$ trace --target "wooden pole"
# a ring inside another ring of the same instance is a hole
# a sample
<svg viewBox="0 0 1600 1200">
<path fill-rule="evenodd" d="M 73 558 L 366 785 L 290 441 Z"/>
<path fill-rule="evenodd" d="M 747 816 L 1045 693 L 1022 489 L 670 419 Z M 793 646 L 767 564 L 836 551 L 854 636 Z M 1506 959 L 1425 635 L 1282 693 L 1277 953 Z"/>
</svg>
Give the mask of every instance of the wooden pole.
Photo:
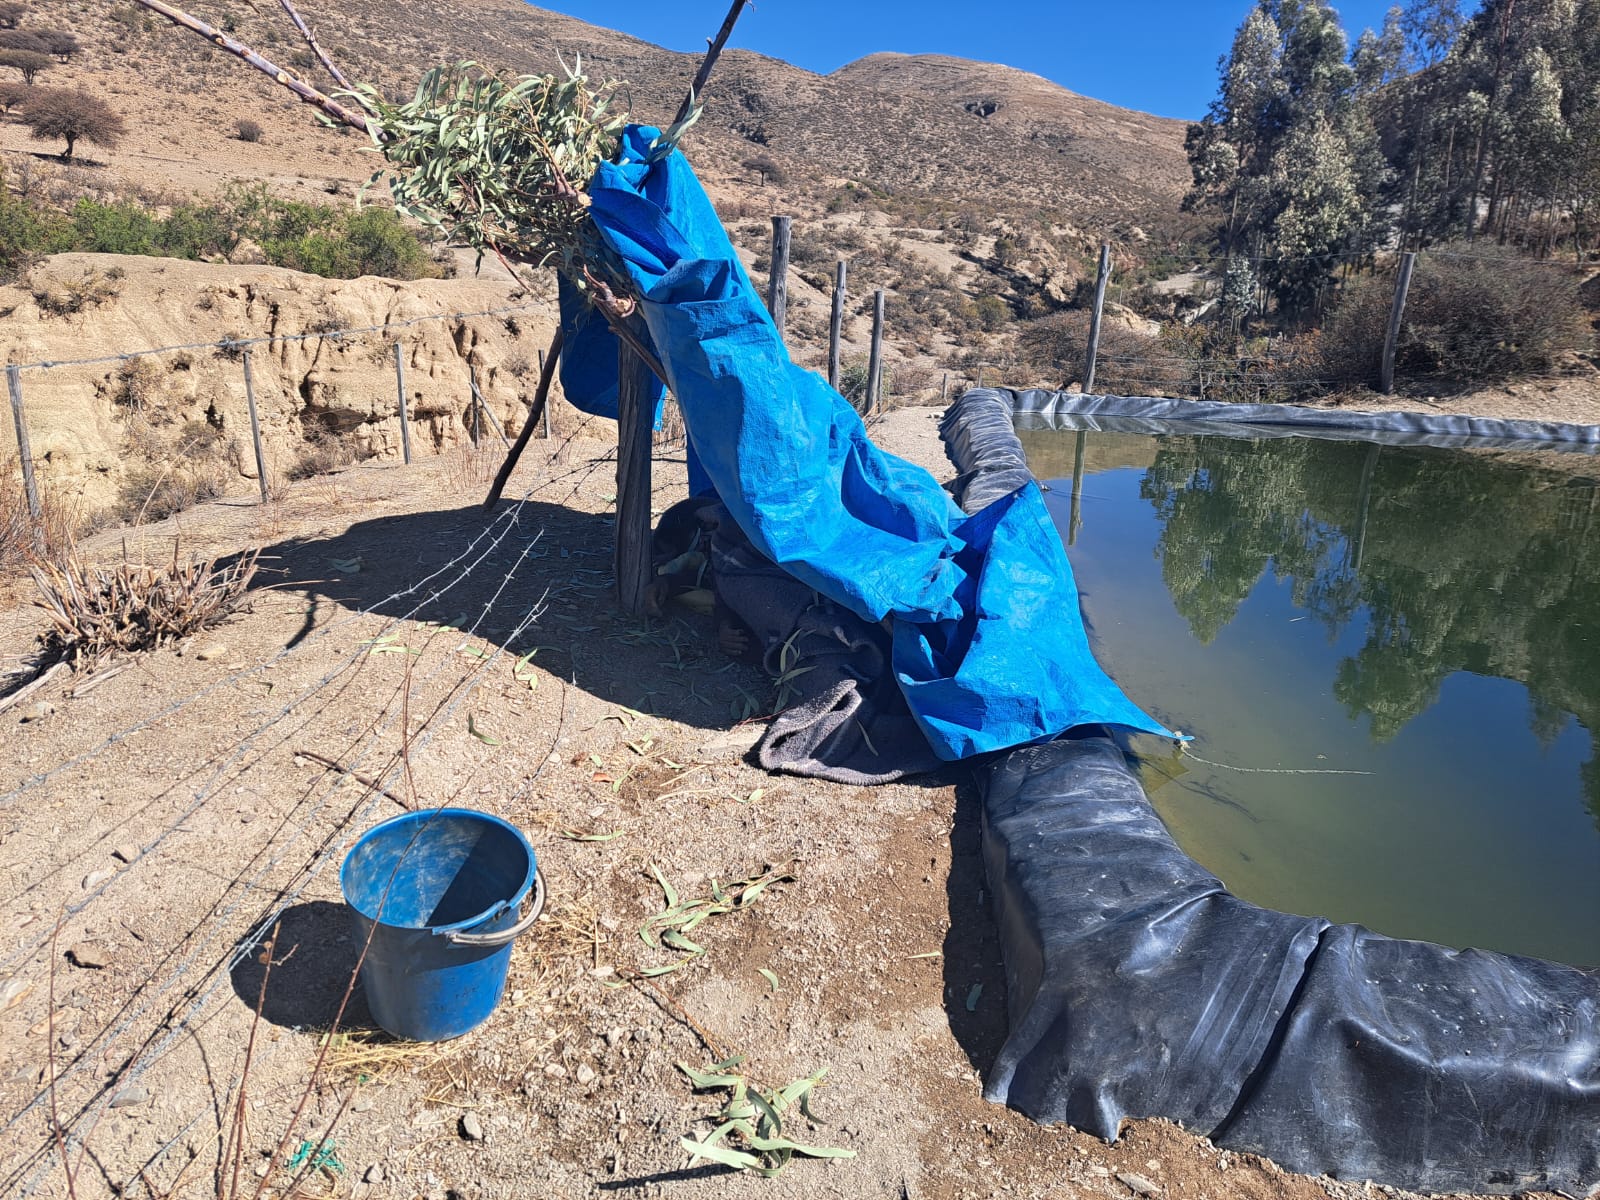
<svg viewBox="0 0 1600 1200">
<path fill-rule="evenodd" d="M 258 481 L 262 502 L 269 502 L 269 488 L 257 408 L 254 395 L 251 361 L 251 351 L 247 349 L 242 352 L 243 371 L 248 414 L 250 424 L 252 441 L 258 473 Z"/>
<path fill-rule="evenodd" d="M 769 311 L 781 337 L 785 331 L 787 300 L 787 280 L 792 220 L 792 216 L 772 216 L 773 234 L 769 270 L 769 281 L 767 302 Z"/>
<path fill-rule="evenodd" d="M 626 343 L 619 343 L 618 372 L 618 423 L 617 502 L 614 548 L 614 571 L 619 605 L 625 614 L 634 615 L 643 612 L 646 590 L 651 580 L 650 528 L 651 484 L 651 460 L 654 413 L 646 398 L 651 391 L 652 371 Z"/>
<path fill-rule="evenodd" d="M 942 376 L 941 387 L 941 404 L 946 401 L 948 393 L 948 388 L 949 372 L 944 372 Z"/>
<path fill-rule="evenodd" d="M 1385 395 L 1393 392 L 1395 355 L 1405 306 L 1415 261 L 1416 253 L 1409 250 L 1402 255 L 1391 312 L 1386 332 L 1380 371 L 1380 389 Z"/>
<path fill-rule="evenodd" d="M 509 451 L 512 444 L 492 411 L 485 401 L 477 384 L 475 366 L 469 363 L 469 381 L 473 400 L 477 410 L 488 419 L 491 427 Z"/>
<path fill-rule="evenodd" d="M 42 519 L 42 506 L 35 476 L 24 411 L 20 367 L 12 363 L 6 370 L 8 388 L 25 491 L 32 519 L 36 524 Z M 36 537 L 41 535 L 36 528 Z"/>
<path fill-rule="evenodd" d="M 506 484 L 542 415 L 547 439 L 549 435 L 548 410 L 548 396 L 564 341 L 563 332 L 558 325 L 549 352 L 540 351 L 540 374 L 534 397 L 526 420 L 516 442 L 512 447 L 494 480 L 483 504 L 485 510 L 491 509 L 498 502 Z"/>
<path fill-rule="evenodd" d="M 403 462 L 408 465 L 412 462 L 412 456 L 409 423 L 408 402 L 404 375 L 402 343 L 397 339 L 394 345 L 394 353 L 402 442 Z"/>
<path fill-rule="evenodd" d="M 828 367 L 828 382 L 830 387 L 837 390 L 839 385 L 840 353 L 845 302 L 848 263 L 841 259 L 836 263 L 836 278 L 832 298 Z"/>
<path fill-rule="evenodd" d="M 483 434 L 483 417 L 478 415 L 478 371 L 471 363 L 467 363 L 467 411 L 472 414 L 472 424 L 466 429 L 472 440 L 472 447 L 476 451 Z"/>
<path fill-rule="evenodd" d="M 549 384 L 545 374 L 546 362 L 546 353 L 542 348 L 539 352 L 540 391 L 536 398 L 536 403 L 542 410 L 543 440 L 549 440 L 551 436 L 551 424 L 550 407 L 547 399 Z M 559 346 L 561 334 L 558 328 L 556 345 Z M 532 416 L 530 412 L 530 426 L 532 422 Z M 552 354 L 557 352 L 553 349 Z"/>
<path fill-rule="evenodd" d="M 1093 390 L 1104 299 L 1110 276 L 1111 264 L 1109 242 L 1102 242 L 1096 287 L 1094 294 L 1090 328 L 1086 354 L 1086 369 L 1082 389 L 1085 394 L 1092 394 Z"/>
<path fill-rule="evenodd" d="M 881 346 L 884 318 L 884 291 L 878 288 L 874 293 L 874 310 L 868 366 L 867 391 L 864 412 L 869 414 L 878 407 L 882 365 Z"/>
</svg>

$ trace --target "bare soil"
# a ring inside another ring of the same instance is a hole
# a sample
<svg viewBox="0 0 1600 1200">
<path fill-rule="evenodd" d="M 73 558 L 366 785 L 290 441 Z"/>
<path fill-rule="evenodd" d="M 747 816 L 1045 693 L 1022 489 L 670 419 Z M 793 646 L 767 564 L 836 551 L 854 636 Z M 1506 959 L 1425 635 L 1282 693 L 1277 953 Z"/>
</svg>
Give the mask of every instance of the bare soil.
<svg viewBox="0 0 1600 1200">
<path fill-rule="evenodd" d="M 222 554 L 261 544 L 265 570 L 246 610 L 193 641 L 55 680 L 29 704 L 0 713 L 0 1189 L 19 1196 L 219 1195 L 231 1186 L 217 1175 L 263 979 L 261 936 L 276 928 L 275 957 L 250 1055 L 241 1189 L 288 1195 L 293 1155 L 328 1135 L 339 1166 L 309 1173 L 297 1194 L 372 1197 L 632 1196 L 1131 1197 L 1130 1176 L 1162 1197 L 1353 1198 L 1375 1188 L 1288 1175 L 1266 1161 L 1223 1153 L 1165 1121 L 1134 1121 L 1113 1146 L 1066 1128 L 1045 1128 L 981 1100 L 980 1079 L 1005 1034 L 1005 991 L 979 858 L 975 792 L 965 771 L 870 790 L 765 774 L 745 759 L 772 692 L 763 678 L 718 656 L 706 618 L 684 612 L 653 623 L 618 616 L 609 591 L 614 452 L 605 438 L 534 441 L 504 503 L 488 515 L 478 505 L 496 457 L 459 449 L 411 467 L 369 465 L 296 484 L 275 504 L 224 501 L 87 546 L 92 556 Z M 498 813 L 529 832 L 551 889 L 549 912 L 514 952 L 506 999 L 486 1025 L 451 1043 L 400 1044 L 373 1032 L 359 991 L 316 1079 L 311 1076 L 359 948 L 341 904 L 336 871 L 348 842 L 383 817 L 450 802 Z M 855 1159 L 794 1161 L 770 1182 L 689 1161 L 678 1139 L 705 1131 L 722 1098 L 695 1094 L 680 1069 L 739 1053 L 753 1078 L 773 1086 L 831 1067 L 802 1140 L 856 1151 Z M 652 865 L 688 897 L 777 866 L 795 877 L 695 931 L 706 954 L 650 983 L 626 983 L 631 971 L 675 961 L 636 935 L 664 902 Z M 874 427 L 882 445 L 947 476 L 932 409 L 904 408 Z M 4 651 L 24 654 L 42 621 L 15 580 L 0 607 Z M 665 447 L 656 464 L 657 508 L 683 493 L 681 454 Z M 51 1104 L 71 1144 L 72 1186 L 55 1158 Z"/>
</svg>

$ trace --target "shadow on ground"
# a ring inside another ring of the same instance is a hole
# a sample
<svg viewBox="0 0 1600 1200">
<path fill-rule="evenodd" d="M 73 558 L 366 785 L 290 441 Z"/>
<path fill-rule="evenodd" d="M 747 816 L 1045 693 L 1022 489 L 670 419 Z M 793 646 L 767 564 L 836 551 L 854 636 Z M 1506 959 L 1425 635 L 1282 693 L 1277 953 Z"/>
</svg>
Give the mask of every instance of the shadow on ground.
<svg viewBox="0 0 1600 1200">
<path fill-rule="evenodd" d="M 758 670 L 731 662 L 716 649 L 710 619 L 681 609 L 657 619 L 623 616 L 616 606 L 612 567 L 613 520 L 538 501 L 506 502 L 487 514 L 477 505 L 359 521 L 332 537 L 293 538 L 267 546 L 262 553 L 257 585 L 304 592 L 311 601 L 288 646 L 299 643 L 336 610 L 451 624 L 518 655 L 538 647 L 538 665 L 602 700 L 707 730 L 726 730 L 740 718 L 762 712 L 772 697 L 771 684 Z"/>
<path fill-rule="evenodd" d="M 259 1002 L 262 1019 L 279 1027 L 325 1029 L 332 1025 L 361 952 L 350 913 L 343 904 L 315 900 L 287 907 L 279 921 L 271 971 L 263 998 L 262 985 L 267 971 L 265 941 L 252 940 L 247 953 L 231 971 L 231 982 L 236 994 L 253 1012 Z M 346 1031 L 375 1028 L 359 982 L 339 1024 Z"/>
<path fill-rule="evenodd" d="M 988 890 L 981 845 L 981 792 L 970 776 L 955 787 L 956 803 L 951 835 L 951 865 L 946 887 L 950 925 L 943 945 L 944 1005 L 953 1035 L 970 1063 L 986 1079 L 1008 1031 L 1005 978 L 998 932 L 993 915 L 993 899 Z"/>
</svg>

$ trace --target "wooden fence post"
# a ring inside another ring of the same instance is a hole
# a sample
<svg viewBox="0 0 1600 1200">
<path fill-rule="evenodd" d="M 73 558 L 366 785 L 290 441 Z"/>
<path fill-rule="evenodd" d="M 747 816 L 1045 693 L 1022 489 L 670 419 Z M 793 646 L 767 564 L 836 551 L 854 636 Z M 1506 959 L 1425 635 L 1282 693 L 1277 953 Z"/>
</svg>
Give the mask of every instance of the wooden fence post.
<svg viewBox="0 0 1600 1200">
<path fill-rule="evenodd" d="M 878 288 L 874 293 L 874 313 L 869 356 L 866 397 L 864 412 L 869 415 L 878 407 L 882 366 L 881 346 L 884 318 L 884 291 Z"/>
<path fill-rule="evenodd" d="M 1096 287 L 1094 294 L 1090 328 L 1086 353 L 1086 369 L 1082 389 L 1085 394 L 1091 394 L 1093 389 L 1103 306 L 1111 269 L 1110 248 L 1109 242 L 1102 242 Z"/>
<path fill-rule="evenodd" d="M 837 390 L 839 386 L 840 358 L 843 318 L 846 298 L 847 262 L 841 259 L 836 263 L 836 278 L 832 298 L 828 366 L 828 382 L 830 387 Z"/>
<path fill-rule="evenodd" d="M 1385 395 L 1393 392 L 1395 356 L 1402 320 L 1416 256 L 1415 252 L 1406 252 L 1402 255 L 1393 302 L 1386 333 L 1380 370 L 1380 389 Z"/>
<path fill-rule="evenodd" d="M 31 516 L 36 524 L 42 519 L 42 507 L 35 476 L 24 412 L 20 370 L 19 366 L 14 364 L 6 366 L 7 382 L 14 422 L 18 452 L 23 478 L 24 487 Z M 36 539 L 43 536 L 40 530 L 36 529 Z"/>
<path fill-rule="evenodd" d="M 616 521 L 614 535 L 614 571 L 619 605 L 625 614 L 636 615 L 643 611 L 646 591 L 651 580 L 650 525 L 651 497 L 651 461 L 654 413 L 645 396 L 653 390 L 654 376 L 649 367 L 626 343 L 619 340 L 618 369 L 618 443 Z"/>
<path fill-rule="evenodd" d="M 408 405 L 403 363 L 403 349 L 401 341 L 397 338 L 394 344 L 394 353 L 402 443 L 403 462 L 408 465 L 412 462 L 411 441 L 410 437 Z"/>
<path fill-rule="evenodd" d="M 258 481 L 262 502 L 267 503 L 270 498 L 258 413 L 254 395 L 251 362 L 251 350 L 245 349 L 242 353 L 242 359 L 246 398 L 254 454 L 258 471 Z"/>
<path fill-rule="evenodd" d="M 781 337 L 785 329 L 787 301 L 787 276 L 790 253 L 792 216 L 772 216 L 772 250 L 769 262 L 769 284 L 767 300 L 769 311 Z"/>
<path fill-rule="evenodd" d="M 946 402 L 948 391 L 948 386 L 949 374 L 947 371 L 942 374 L 941 389 L 941 403 Z"/>
</svg>

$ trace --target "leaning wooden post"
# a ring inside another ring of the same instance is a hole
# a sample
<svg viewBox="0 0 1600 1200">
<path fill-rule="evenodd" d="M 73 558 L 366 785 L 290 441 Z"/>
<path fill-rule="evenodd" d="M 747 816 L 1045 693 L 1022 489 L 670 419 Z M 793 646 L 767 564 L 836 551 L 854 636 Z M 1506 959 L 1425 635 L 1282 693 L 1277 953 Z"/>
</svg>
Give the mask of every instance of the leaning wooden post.
<svg viewBox="0 0 1600 1200">
<path fill-rule="evenodd" d="M 839 385 L 841 339 L 846 297 L 847 261 L 840 259 L 836 265 L 836 278 L 832 299 L 828 364 L 828 382 L 830 387 L 837 390 Z"/>
<path fill-rule="evenodd" d="M 394 344 L 394 353 L 402 444 L 403 462 L 408 465 L 412 462 L 411 442 L 410 438 L 408 404 L 403 365 L 403 349 L 401 341 L 397 339 Z"/>
<path fill-rule="evenodd" d="M 540 351 L 540 374 L 533 400 L 519 436 L 499 469 L 483 504 L 485 510 L 492 509 L 498 501 L 509 478 L 542 416 L 547 439 L 549 435 L 548 412 L 548 399 L 550 389 L 564 343 L 564 333 L 558 325 L 552 340 L 549 352 Z"/>
<path fill-rule="evenodd" d="M 1093 390 L 1103 306 L 1111 268 L 1110 247 L 1109 242 L 1102 242 L 1097 281 L 1094 296 L 1089 335 L 1086 353 L 1086 369 L 1082 389 L 1085 394 L 1091 394 Z"/>
<path fill-rule="evenodd" d="M 619 341 L 618 368 L 618 427 L 617 500 L 614 548 L 614 569 L 619 605 L 624 612 L 633 616 L 643 611 L 646 591 L 651 579 L 650 529 L 651 483 L 651 461 L 654 412 L 646 397 L 653 392 L 654 374 L 628 344 Z"/>
<path fill-rule="evenodd" d="M 23 478 L 24 487 L 32 519 L 36 524 L 42 519 L 42 507 L 35 476 L 24 411 L 20 371 L 19 365 L 11 364 L 6 369 L 8 389 L 14 422 L 18 452 Z"/>
<path fill-rule="evenodd" d="M 881 346 L 884 318 L 884 291 L 878 288 L 874 293 L 874 313 L 869 356 L 866 399 L 864 411 L 869 414 L 878 408 L 882 363 L 881 354 Z"/>
<path fill-rule="evenodd" d="M 544 440 L 549 440 L 551 436 L 551 424 L 550 407 L 546 399 L 542 406 L 542 435 Z M 545 380 L 546 352 L 541 348 L 538 352 L 539 356 L 539 368 L 541 381 Z M 544 391 L 548 392 L 548 384 L 546 383 Z"/>
<path fill-rule="evenodd" d="M 263 503 L 269 502 L 270 497 L 258 413 L 254 395 L 250 349 L 245 349 L 242 354 L 242 360 L 246 399 L 255 459 L 258 471 L 259 489 Z"/>
<path fill-rule="evenodd" d="M 474 404 L 481 416 L 487 418 L 491 427 L 509 451 L 512 445 L 504 430 L 483 397 L 476 379 L 475 366 L 469 362 L 469 381 Z M 481 433 L 481 429 L 475 428 L 475 435 Z"/>
<path fill-rule="evenodd" d="M 769 311 L 781 337 L 785 329 L 787 300 L 787 277 L 790 252 L 792 216 L 773 216 L 772 221 L 773 235 L 770 261 L 768 295 L 767 300 Z"/>
<path fill-rule="evenodd" d="M 1416 256 L 1415 252 L 1406 252 L 1402 255 L 1393 302 L 1386 333 L 1380 370 L 1380 389 L 1385 395 L 1393 392 L 1395 357 L 1400 329 Z"/>
</svg>

